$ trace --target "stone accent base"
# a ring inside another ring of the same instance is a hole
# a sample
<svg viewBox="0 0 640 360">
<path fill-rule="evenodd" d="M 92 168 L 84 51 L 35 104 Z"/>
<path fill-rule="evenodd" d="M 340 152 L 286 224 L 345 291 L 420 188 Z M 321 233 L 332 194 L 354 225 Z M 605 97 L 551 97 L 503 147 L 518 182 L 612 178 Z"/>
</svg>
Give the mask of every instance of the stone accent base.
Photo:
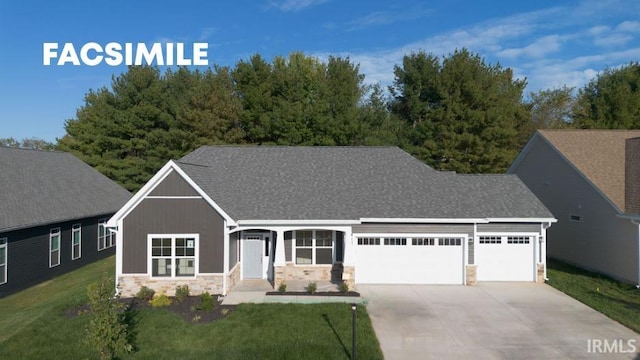
<svg viewBox="0 0 640 360">
<path fill-rule="evenodd" d="M 241 263 L 237 263 L 231 270 L 227 276 L 227 292 L 237 284 L 240 282 L 240 275 Z"/>
<path fill-rule="evenodd" d="M 283 266 L 274 266 L 274 288 L 277 288 L 284 282 L 295 280 L 308 281 L 331 281 L 335 282 L 344 281 L 348 283 L 353 288 L 355 276 L 355 268 L 352 266 L 343 266 L 342 264 L 324 265 L 296 265 L 290 262 Z"/>
<path fill-rule="evenodd" d="M 473 285 L 477 284 L 477 265 L 466 265 L 466 285 Z"/>
<path fill-rule="evenodd" d="M 545 281 L 544 270 L 545 272 L 545 264 L 541 263 L 538 263 L 537 266 L 536 282 L 539 283 L 544 283 Z"/>
<path fill-rule="evenodd" d="M 189 285 L 190 295 L 200 295 L 206 291 L 212 294 L 223 294 L 223 275 L 201 275 L 196 278 L 180 279 L 153 279 L 146 275 L 123 275 L 118 277 L 119 294 L 123 297 L 134 297 L 143 285 L 153 290 L 158 294 L 163 293 L 169 296 L 175 296 L 176 285 Z"/>
</svg>

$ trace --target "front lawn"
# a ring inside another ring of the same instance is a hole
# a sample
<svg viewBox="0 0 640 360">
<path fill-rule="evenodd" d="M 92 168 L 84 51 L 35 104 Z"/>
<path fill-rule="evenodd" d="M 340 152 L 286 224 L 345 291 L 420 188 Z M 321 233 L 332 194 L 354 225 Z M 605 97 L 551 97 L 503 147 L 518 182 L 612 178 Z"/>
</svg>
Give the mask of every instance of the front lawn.
<svg viewBox="0 0 640 360">
<path fill-rule="evenodd" d="M 135 316 L 136 352 L 121 359 L 349 359 L 351 352 L 351 309 L 350 304 L 241 304 L 224 318 L 210 323 L 188 323 L 179 315 L 164 309 L 141 308 Z M 9 329 L 0 341 L 0 359 L 71 359 L 98 358 L 98 352 L 84 343 L 85 330 L 90 314 L 70 318 L 65 315 L 65 311 L 86 301 L 86 288 L 89 283 L 99 279 L 105 267 L 111 271 L 113 267 L 113 258 L 91 266 L 96 268 L 81 269 L 68 275 L 71 279 L 61 277 L 48 284 L 33 288 L 0 300 L 0 328 Z M 382 354 L 365 308 L 360 306 L 357 313 L 358 357 L 364 359 L 382 359 Z"/>
<path fill-rule="evenodd" d="M 548 265 L 548 284 L 624 325 L 633 330 L 640 333 L 640 291 L 633 285 L 619 282 L 602 275 L 590 272 L 559 262 L 549 260 Z"/>
</svg>

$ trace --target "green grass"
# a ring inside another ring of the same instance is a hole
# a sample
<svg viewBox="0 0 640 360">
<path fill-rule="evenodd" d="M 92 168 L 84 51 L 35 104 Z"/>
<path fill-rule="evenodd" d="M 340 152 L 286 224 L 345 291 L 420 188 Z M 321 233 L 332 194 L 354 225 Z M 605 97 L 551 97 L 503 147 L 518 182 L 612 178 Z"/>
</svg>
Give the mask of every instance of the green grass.
<svg viewBox="0 0 640 360">
<path fill-rule="evenodd" d="M 622 283 L 602 275 L 590 272 L 556 261 L 548 261 L 548 284 L 622 324 L 635 331 L 640 333 L 640 291 L 634 285 Z"/>
<path fill-rule="evenodd" d="M 137 313 L 135 327 L 137 351 L 131 355 L 123 356 L 122 359 L 316 359 L 349 359 L 351 351 L 351 304 L 242 304 L 224 319 L 205 324 L 186 323 L 181 317 L 164 309 L 144 309 Z M 0 300 L 0 328 L 11 330 L 2 334 L 3 338 L 0 342 L 0 359 L 46 358 L 51 359 L 73 359 L 98 358 L 98 352 L 83 342 L 85 327 L 90 317 L 85 315 L 69 319 L 64 314 L 64 310 L 86 301 L 86 288 L 88 284 L 99 279 L 105 269 L 110 271 L 114 268 L 112 258 L 56 279 L 49 283 Z M 382 359 L 382 354 L 364 306 L 358 308 L 358 357 L 364 359 Z"/>
</svg>

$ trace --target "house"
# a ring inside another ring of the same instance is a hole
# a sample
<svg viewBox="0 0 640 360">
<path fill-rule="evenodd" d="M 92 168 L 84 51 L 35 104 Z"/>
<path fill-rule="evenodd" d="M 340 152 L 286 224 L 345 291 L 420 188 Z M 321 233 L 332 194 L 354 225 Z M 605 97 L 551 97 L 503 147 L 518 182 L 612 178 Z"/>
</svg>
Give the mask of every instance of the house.
<svg viewBox="0 0 640 360">
<path fill-rule="evenodd" d="M 188 285 L 193 292 L 225 293 L 243 279 L 267 279 L 276 287 L 286 281 L 346 281 L 349 285 L 369 283 L 402 284 L 471 284 L 477 281 L 542 281 L 545 274 L 545 233 L 555 218 L 515 175 L 460 175 L 449 172 L 438 172 L 396 147 L 316 147 L 204 146 L 176 161 L 169 161 L 107 223 L 116 233 L 116 277 L 122 296 L 132 296 L 143 285 L 171 295 L 177 285 Z"/>
<path fill-rule="evenodd" d="M 639 230 L 640 212 L 640 130 L 539 130 L 530 140 L 507 172 L 518 176 L 538 197 L 559 220 L 548 232 L 548 256 L 631 283 L 640 284 L 640 234 Z"/>
<path fill-rule="evenodd" d="M 94 261 L 114 254 L 115 237 L 105 229 L 105 222 L 132 196 L 129 192 L 71 154 L 59 152 L 0 147 L 0 297 L 10 294 L 88 264 Z"/>
</svg>

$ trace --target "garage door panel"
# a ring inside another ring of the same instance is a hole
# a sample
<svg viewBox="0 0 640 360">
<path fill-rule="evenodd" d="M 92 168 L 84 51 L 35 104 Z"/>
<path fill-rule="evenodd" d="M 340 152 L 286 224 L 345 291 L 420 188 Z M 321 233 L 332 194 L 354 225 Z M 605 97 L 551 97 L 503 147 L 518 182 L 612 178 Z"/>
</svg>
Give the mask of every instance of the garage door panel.
<svg viewBox="0 0 640 360">
<path fill-rule="evenodd" d="M 414 245 L 409 237 L 405 245 L 385 245 L 382 238 L 379 245 L 357 245 L 356 282 L 363 284 L 463 284 L 463 252 L 462 239 L 457 243 L 461 245 L 439 245 L 437 239 L 430 245 Z"/>
<path fill-rule="evenodd" d="M 475 246 L 475 263 L 477 266 L 477 281 L 535 281 L 535 269 L 534 236 L 523 236 L 480 236 Z"/>
</svg>

